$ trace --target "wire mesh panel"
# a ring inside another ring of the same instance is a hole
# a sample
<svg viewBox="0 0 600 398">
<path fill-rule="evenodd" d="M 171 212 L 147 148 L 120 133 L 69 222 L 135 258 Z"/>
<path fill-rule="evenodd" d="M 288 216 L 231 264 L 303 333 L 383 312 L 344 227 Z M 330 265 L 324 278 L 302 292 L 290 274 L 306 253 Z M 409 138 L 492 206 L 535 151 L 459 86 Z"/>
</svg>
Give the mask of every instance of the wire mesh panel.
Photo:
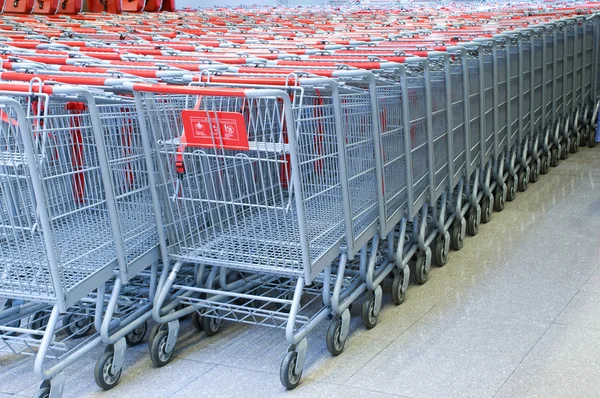
<svg viewBox="0 0 600 398">
<path fill-rule="evenodd" d="M 388 230 L 384 231 L 384 235 L 391 229 L 406 212 L 407 200 L 406 169 L 406 159 L 404 143 L 404 135 L 401 100 L 402 90 L 401 85 L 391 81 L 380 81 L 377 87 L 377 94 L 380 111 L 381 133 L 381 144 L 383 175 L 384 207 L 385 215 L 385 224 Z"/>
<path fill-rule="evenodd" d="M 583 60 L 584 58 L 583 71 L 583 91 L 584 101 L 592 99 L 593 89 L 592 85 L 593 83 L 594 51 L 594 19 L 590 18 L 584 22 L 584 32 L 583 49 L 584 53 Z"/>
<path fill-rule="evenodd" d="M 565 67 L 564 78 L 565 89 L 564 98 L 564 110 L 565 114 L 569 114 L 573 108 L 575 99 L 574 97 L 575 61 L 575 24 L 571 21 L 566 26 L 565 50 L 564 69 Z"/>
<path fill-rule="evenodd" d="M 555 107 L 555 116 L 559 117 L 563 116 L 566 105 L 565 89 L 564 85 L 565 77 L 565 65 L 566 51 L 565 47 L 566 43 L 565 38 L 565 24 L 559 24 L 555 33 L 556 42 L 555 51 L 556 61 L 554 65 L 555 77 L 555 89 L 554 93 Z"/>
<path fill-rule="evenodd" d="M 584 87 L 582 79 L 584 75 L 584 58 L 583 60 L 584 52 L 584 30 L 585 28 L 583 19 L 579 19 L 574 22 L 574 55 L 573 74 L 574 84 L 573 93 L 574 107 L 579 107 L 582 103 L 583 91 Z"/>
<path fill-rule="evenodd" d="M 434 155 L 434 170 L 435 198 L 431 198 L 436 200 L 443 191 L 447 190 L 448 184 L 448 134 L 446 92 L 448 88 L 446 81 L 445 67 L 443 61 L 438 63 L 432 60 L 430 63 L 430 72 L 431 92 L 426 94 L 431 96 L 431 102 L 432 106 L 431 113 L 433 142 L 432 148 Z"/>
<path fill-rule="evenodd" d="M 531 108 L 533 122 L 532 131 L 535 136 L 543 130 L 543 111 L 544 103 L 543 98 L 544 78 L 543 74 L 545 65 L 544 63 L 543 42 L 544 38 L 542 30 L 536 30 L 532 32 L 531 43 L 531 48 L 532 54 L 531 58 L 532 88 L 532 110 Z M 533 145 L 534 141 L 532 140 L 531 144 Z"/>
<path fill-rule="evenodd" d="M 1 174 L 0 231 L 0 293 L 5 296 L 53 302 L 62 297 L 71 303 L 82 297 L 70 297 L 71 291 L 102 270 L 109 270 L 103 274 L 110 279 L 116 255 L 102 179 L 91 117 L 88 109 L 75 104 L 31 94 L 20 99 L 27 111 L 27 118 L 21 125 L 15 107 L 6 106 L 2 109 L 0 166 Z M 30 140 L 34 149 L 29 154 L 23 140 Z M 35 180 L 40 182 L 39 190 L 34 190 Z"/>
<path fill-rule="evenodd" d="M 451 135 L 452 133 L 453 151 L 452 149 L 454 168 L 454 176 L 452 176 L 452 186 L 456 184 L 459 178 L 466 173 L 466 136 L 465 103 L 466 99 L 464 93 L 465 86 L 463 62 L 467 62 L 460 53 L 455 54 L 451 57 L 450 72 L 451 101 L 452 127 Z"/>
<path fill-rule="evenodd" d="M 483 47 L 483 63 L 484 67 L 482 73 L 484 84 L 484 127 L 484 157 L 486 164 L 492 156 L 494 152 L 494 110 L 495 106 L 494 89 L 495 85 L 494 76 L 495 72 L 494 67 L 494 57 L 492 48 L 488 45 Z"/>
<path fill-rule="evenodd" d="M 507 75 L 507 49 L 504 41 L 498 41 L 496 48 L 496 61 L 497 69 L 496 73 L 498 97 L 496 101 L 498 120 L 497 142 L 498 140 L 497 154 L 500 154 L 508 148 L 509 143 L 508 130 L 508 109 L 509 103 L 507 97 L 508 92 Z"/>
<path fill-rule="evenodd" d="M 544 38 L 545 45 L 543 55 L 543 60 L 545 71 L 545 94 L 543 100 L 543 110 L 545 117 L 546 124 L 554 122 L 553 106 L 555 95 L 554 91 L 555 73 L 555 65 L 554 61 L 555 49 L 555 36 L 553 28 L 548 27 L 545 33 Z"/>
<path fill-rule="evenodd" d="M 330 90 L 306 90 L 294 98 L 294 120 L 288 120 L 285 115 L 284 102 L 271 97 L 213 96 L 143 92 L 135 93 L 144 103 L 143 115 L 148 123 L 150 139 L 157 144 L 158 165 L 160 170 L 159 191 L 163 193 L 163 202 L 167 208 L 165 220 L 169 235 L 169 256 L 178 260 L 286 274 L 300 274 L 307 267 L 316 267 L 328 252 L 337 249 L 345 235 L 342 187 L 339 172 L 339 154 L 334 103 L 340 98 L 334 98 Z M 183 144 L 182 135 L 185 130 L 187 137 L 197 135 L 205 140 Z M 222 138 L 225 129 L 242 141 L 224 142 Z M 300 186 L 294 184 L 294 172 Z M 294 138 L 295 145 L 288 144 Z"/>
<path fill-rule="evenodd" d="M 429 172 L 427 158 L 428 151 L 427 126 L 426 95 L 425 79 L 423 75 L 409 69 L 407 71 L 408 76 L 406 80 L 406 89 L 408 101 L 408 124 L 411 146 L 410 150 L 411 154 L 412 168 L 411 172 L 413 180 L 413 208 L 418 211 L 428 199 L 429 181 Z"/>
<path fill-rule="evenodd" d="M 481 93 L 480 86 L 479 54 L 474 55 L 471 52 L 468 57 L 468 70 L 469 106 L 470 124 L 469 128 L 470 134 L 469 140 L 470 148 L 470 163 L 468 173 L 470 176 L 476 168 L 480 166 L 481 142 L 481 135 L 480 118 L 483 117 L 481 113 L 480 98 Z"/>
<path fill-rule="evenodd" d="M 511 127 L 511 135 L 510 139 L 512 148 L 518 147 L 520 144 L 519 139 L 521 134 L 520 127 L 520 123 L 521 117 L 520 113 L 521 109 L 521 73 L 520 66 L 521 62 L 519 41 L 515 38 L 510 38 L 508 42 L 509 60 L 508 64 L 509 70 L 509 86 L 510 118 L 509 122 Z"/>
<path fill-rule="evenodd" d="M 522 82 L 522 93 L 520 111 L 521 109 L 520 116 L 522 120 L 522 140 L 531 133 L 532 125 L 531 126 L 532 94 L 531 90 L 532 76 L 532 64 L 531 60 L 532 50 L 532 39 L 529 33 L 524 34 L 520 43 L 521 47 L 521 62 L 522 72 L 521 76 Z"/>
</svg>

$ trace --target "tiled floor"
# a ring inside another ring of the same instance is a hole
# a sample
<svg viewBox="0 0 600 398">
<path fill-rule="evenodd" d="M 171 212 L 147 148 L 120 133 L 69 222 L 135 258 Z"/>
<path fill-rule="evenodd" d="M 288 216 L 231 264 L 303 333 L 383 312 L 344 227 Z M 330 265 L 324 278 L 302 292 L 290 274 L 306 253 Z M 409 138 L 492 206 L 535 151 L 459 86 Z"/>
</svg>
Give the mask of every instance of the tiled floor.
<svg viewBox="0 0 600 398">
<path fill-rule="evenodd" d="M 176 350 L 176 359 L 163 369 L 152 368 L 145 344 L 130 350 L 121 382 L 113 391 L 100 392 L 93 380 L 93 365 L 100 351 L 91 354 L 68 370 L 65 397 L 261 397 L 282 396 L 333 397 L 382 397 L 391 395 L 407 397 L 599 397 L 600 392 L 600 150 L 584 148 L 534 183 L 501 213 L 494 213 L 492 223 L 481 226 L 478 237 L 468 238 L 463 251 L 451 253 L 448 265 L 432 270 L 430 282 L 423 286 L 410 286 L 406 303 L 396 308 L 386 300 L 377 328 L 366 332 L 356 313 L 352 322 L 352 332 L 343 355 L 333 358 L 328 354 L 324 340 L 327 323 L 309 336 L 309 353 L 303 382 L 294 392 L 286 393 L 279 381 L 279 364 L 286 347 L 283 332 L 229 324 L 217 337 L 209 338 L 197 333 L 186 322 Z M 14 394 L 32 397 L 39 383 L 32 373 L 33 361 L 29 358 L 0 356 L 0 398 Z"/>
</svg>

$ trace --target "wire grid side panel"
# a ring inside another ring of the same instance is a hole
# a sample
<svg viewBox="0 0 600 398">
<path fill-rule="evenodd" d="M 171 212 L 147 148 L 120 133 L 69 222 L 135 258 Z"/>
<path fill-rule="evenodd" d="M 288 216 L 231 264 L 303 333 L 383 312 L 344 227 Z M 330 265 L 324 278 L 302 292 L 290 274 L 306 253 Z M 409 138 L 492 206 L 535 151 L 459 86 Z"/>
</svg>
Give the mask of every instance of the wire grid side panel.
<svg viewBox="0 0 600 398">
<path fill-rule="evenodd" d="M 531 60 L 532 42 L 529 37 L 522 39 L 522 60 L 521 58 L 523 74 L 522 75 L 522 85 L 523 89 L 522 93 L 521 110 L 521 116 L 523 123 L 523 132 L 524 136 L 530 134 L 532 126 L 531 125 L 531 99 L 532 101 L 531 82 L 532 76 L 531 69 L 532 65 Z"/>
<path fill-rule="evenodd" d="M 448 174 L 448 140 L 447 107 L 446 94 L 447 86 L 445 73 L 443 70 L 437 71 L 433 69 L 430 73 L 431 85 L 432 125 L 433 146 L 432 148 L 434 155 L 434 181 L 436 194 L 447 188 L 449 175 Z"/>
<path fill-rule="evenodd" d="M 385 205 L 386 221 L 389 221 L 394 214 L 399 211 L 404 212 L 407 202 L 406 169 L 406 159 L 404 143 L 404 133 L 402 116 L 401 99 L 402 92 L 400 84 L 392 84 L 378 85 L 377 93 L 380 109 L 381 131 L 382 160 L 383 170 L 383 185 Z"/>
<path fill-rule="evenodd" d="M 37 148 L 41 160 L 37 165 L 44 192 L 44 204 L 49 214 L 51 231 L 42 231 L 52 234 L 55 243 L 59 270 L 64 291 L 66 292 L 98 271 L 112 265 L 116 258 L 116 254 L 103 182 L 101 177 L 97 146 L 89 108 L 79 108 L 77 104 L 58 101 L 49 102 L 43 115 L 30 117 L 32 131 L 38 142 Z"/>
<path fill-rule="evenodd" d="M 596 17 L 594 20 L 594 32 L 595 40 L 594 44 L 595 48 L 594 55 L 594 63 L 600 58 L 597 47 L 600 42 L 600 17 Z M 600 66 L 596 65 L 596 98 L 593 100 L 600 98 Z"/>
<path fill-rule="evenodd" d="M 575 58 L 575 35 L 574 26 L 572 25 L 567 28 L 567 37 L 565 45 L 565 67 L 566 71 L 564 76 L 566 87 L 566 91 L 564 95 L 564 106 L 567 113 L 571 112 L 574 99 L 574 86 L 575 64 L 574 66 Z"/>
<path fill-rule="evenodd" d="M 459 61 L 459 64 L 453 64 L 450 66 L 451 86 L 451 100 L 452 124 L 452 133 L 453 149 L 454 174 L 453 178 L 465 173 L 466 152 L 465 129 L 465 112 L 464 81 L 462 61 Z"/>
<path fill-rule="evenodd" d="M 485 125 L 484 135 L 485 143 L 484 147 L 485 149 L 485 159 L 489 159 L 493 153 L 494 147 L 494 85 L 495 87 L 494 78 L 494 60 L 492 54 L 483 54 L 484 70 L 482 71 L 484 80 L 484 103 Z"/>
<path fill-rule="evenodd" d="M 589 20 L 585 22 L 584 29 L 585 29 L 584 52 L 584 67 L 583 74 L 584 72 L 583 80 L 584 84 L 583 91 L 584 99 L 588 100 L 592 99 L 592 82 L 594 59 L 594 22 Z"/>
<path fill-rule="evenodd" d="M 422 76 L 407 77 L 409 125 L 411 144 L 410 152 L 411 150 L 414 203 L 416 205 L 426 198 L 429 186 L 429 173 L 427 159 L 428 144 L 427 135 L 426 106 L 426 96 L 425 81 Z"/>
<path fill-rule="evenodd" d="M 543 80 L 544 65 L 543 42 L 543 36 L 538 33 L 533 39 L 533 45 L 532 49 L 533 53 L 533 77 L 532 75 L 533 83 L 533 105 L 534 131 L 537 132 L 541 131 L 543 127 L 542 122 L 544 105 L 543 92 L 543 88 L 545 83 Z"/>
<path fill-rule="evenodd" d="M 498 120 L 498 129 L 497 133 L 498 139 L 498 151 L 501 152 L 506 149 L 509 141 L 508 132 L 508 113 L 507 88 L 508 90 L 507 79 L 507 65 L 506 48 L 503 46 L 498 46 L 496 51 L 497 77 L 498 96 L 497 100 Z"/>
<path fill-rule="evenodd" d="M 547 32 L 545 38 L 546 45 L 544 53 L 544 60 L 546 76 L 545 77 L 545 90 L 544 105 L 545 119 L 547 124 L 550 124 L 554 122 L 553 117 L 553 102 L 555 94 L 554 89 L 555 73 L 556 69 L 554 63 L 555 44 L 553 32 Z"/>
<path fill-rule="evenodd" d="M 368 89 L 341 89 L 340 93 L 342 126 L 345 145 L 346 165 L 347 172 L 353 237 L 346 237 L 350 239 L 356 239 L 365 232 L 368 227 L 378 220 L 378 190 L 375 166 L 374 140 L 372 127 L 373 123 L 373 116 L 370 93 Z"/>
<path fill-rule="evenodd" d="M 510 99 L 511 121 L 510 119 L 511 127 L 511 148 L 518 143 L 519 134 L 520 106 L 520 96 L 521 92 L 520 79 L 520 53 L 518 45 L 512 45 L 509 47 L 510 55 L 509 69 L 510 71 Z"/>
<path fill-rule="evenodd" d="M 468 61 L 469 83 L 469 100 L 470 122 L 470 151 L 471 167 L 477 167 L 480 161 L 481 145 L 481 135 L 480 118 L 482 117 L 481 112 L 482 110 L 480 104 L 480 75 L 479 60 L 476 58 L 470 58 Z"/>
<path fill-rule="evenodd" d="M 157 144 L 161 191 L 166 208 L 170 256 L 193 262 L 201 262 L 270 272 L 299 273 L 304 268 L 295 195 L 302 195 L 310 259 L 313 263 L 342 239 L 344 235 L 340 182 L 338 172 L 339 153 L 337 143 L 332 97 L 322 92 L 305 92 L 303 102 L 294 109 L 295 115 L 299 167 L 297 171 L 302 186 L 293 186 L 287 130 L 281 102 L 271 98 L 248 99 L 237 97 L 207 97 L 146 94 L 146 113 L 153 139 Z M 249 150 L 224 149 L 219 143 L 206 147 L 188 147 L 182 150 L 178 140 L 183 130 L 182 110 L 196 109 L 199 115 L 214 120 L 218 117 L 216 112 L 234 112 L 243 114 L 249 142 Z M 175 162 L 180 155 L 184 173 L 179 172 Z"/>
<path fill-rule="evenodd" d="M 103 137 L 108 158 L 115 195 L 122 240 L 125 251 L 125 259 L 128 264 L 133 262 L 158 244 L 158 239 L 146 164 L 145 160 L 137 111 L 133 102 L 120 104 L 101 104 L 97 105 L 103 133 Z"/>
<path fill-rule="evenodd" d="M 556 32 L 556 45 L 555 49 L 556 53 L 556 63 L 554 68 L 555 72 L 555 83 L 556 91 L 554 91 L 556 116 L 561 117 L 565 108 L 564 84 L 565 72 L 564 68 L 565 62 L 565 49 L 564 30 L 561 29 Z"/>
<path fill-rule="evenodd" d="M 16 123 L 17 117 L 15 110 L 6 106 L 1 109 L 3 117 L 0 123 L 0 256 L 0 293 L 7 294 L 23 294 L 38 297 L 47 297 L 50 301 L 56 294 L 53 286 L 44 242 L 40 233 L 35 232 L 39 226 L 36 211 L 36 200 L 33 190 L 30 173 L 22 140 L 23 136 L 31 135 L 29 131 L 21 132 Z"/>
<path fill-rule="evenodd" d="M 574 27 L 575 42 L 574 51 L 574 85 L 573 98 L 575 102 L 574 106 L 578 107 L 581 105 L 583 90 L 582 80 L 584 73 L 583 56 L 585 43 L 583 42 L 585 25 L 576 23 Z"/>
</svg>

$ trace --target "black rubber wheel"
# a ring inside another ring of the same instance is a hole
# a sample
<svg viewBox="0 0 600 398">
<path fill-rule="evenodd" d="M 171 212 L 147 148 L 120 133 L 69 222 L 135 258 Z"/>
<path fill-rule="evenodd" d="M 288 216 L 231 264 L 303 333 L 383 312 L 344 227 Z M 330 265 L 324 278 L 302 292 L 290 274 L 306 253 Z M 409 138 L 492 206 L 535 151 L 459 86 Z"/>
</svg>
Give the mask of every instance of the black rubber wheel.
<svg viewBox="0 0 600 398">
<path fill-rule="evenodd" d="M 1 304 L 0 305 L 0 312 L 12 308 L 15 304 L 13 300 L 11 299 L 7 299 Z M 16 328 L 20 326 L 21 322 L 20 320 L 16 320 L 14 321 L 4 325 L 6 326 Z M 6 332 L 0 331 L 0 336 L 5 335 L 3 334 L 10 335 L 14 333 L 10 332 Z"/>
<path fill-rule="evenodd" d="M 515 182 L 513 177 L 509 177 L 506 183 L 507 187 L 506 201 L 510 201 L 509 202 L 513 201 L 516 197 L 516 191 Z"/>
<path fill-rule="evenodd" d="M 536 183 L 539 179 L 539 170 L 542 170 L 541 169 L 541 158 L 539 161 L 539 168 L 538 170 L 538 165 L 537 161 L 532 163 L 532 164 L 529 175 L 529 182 L 532 183 Z"/>
<path fill-rule="evenodd" d="M 545 175 L 548 173 L 549 169 L 549 160 L 547 155 L 543 155 L 540 159 L 540 174 Z"/>
<path fill-rule="evenodd" d="M 576 153 L 578 152 L 579 144 L 579 140 L 576 135 L 571 139 L 569 151 L 571 153 Z"/>
<path fill-rule="evenodd" d="M 65 328 L 68 334 L 73 337 L 77 338 L 81 338 L 87 335 L 92 328 L 93 324 L 93 317 L 88 313 L 84 314 L 72 313 L 65 317 L 64 323 L 67 327 Z"/>
<path fill-rule="evenodd" d="M 206 316 L 202 316 L 201 319 L 202 328 L 207 336 L 213 336 L 219 333 L 222 325 L 222 319 L 214 317 Z"/>
<path fill-rule="evenodd" d="M 363 325 L 368 329 L 374 328 L 377 324 L 378 320 L 379 312 L 375 313 L 375 296 L 373 292 L 368 292 L 363 302 L 361 313 L 361 317 Z"/>
<path fill-rule="evenodd" d="M 400 305 L 405 301 L 406 295 L 406 290 L 404 287 L 404 283 L 405 275 L 403 270 L 399 270 L 394 276 L 391 293 L 392 302 L 396 305 Z"/>
<path fill-rule="evenodd" d="M 477 210 L 473 207 L 469 209 L 467 216 L 467 233 L 471 236 L 475 236 L 478 234 L 479 222 L 480 220 L 477 219 Z"/>
<path fill-rule="evenodd" d="M 34 396 L 34 398 L 48 398 L 50 394 L 50 388 L 49 386 L 45 387 L 40 387 L 37 391 Z"/>
<path fill-rule="evenodd" d="M 48 324 L 49 316 L 51 315 L 43 311 L 40 311 L 33 314 L 31 322 L 30 328 L 37 331 L 44 331 Z M 44 336 L 40 334 L 33 334 L 30 336 L 37 340 L 41 340 Z"/>
<path fill-rule="evenodd" d="M 588 140 L 588 147 L 590 148 L 594 148 L 596 145 L 596 129 L 594 128 L 590 128 L 590 130 Z"/>
<path fill-rule="evenodd" d="M 580 137 L 579 146 L 582 147 L 586 146 L 588 145 L 589 133 L 590 128 L 589 125 L 581 129 L 580 133 Z"/>
<path fill-rule="evenodd" d="M 528 178 L 527 173 L 525 170 L 521 170 L 518 174 L 518 180 L 517 182 L 518 186 L 518 191 L 523 192 L 527 191 L 528 187 Z"/>
<path fill-rule="evenodd" d="M 464 235 L 462 229 L 462 222 L 458 220 L 455 220 L 452 225 L 450 229 L 451 242 L 451 246 L 453 250 L 459 251 L 463 248 L 464 244 Z"/>
<path fill-rule="evenodd" d="M 440 235 L 435 239 L 432 250 L 433 250 L 433 260 L 436 265 L 441 267 L 447 264 L 448 254 L 446 249 L 445 238 L 445 234 Z"/>
<path fill-rule="evenodd" d="M 492 213 L 492 209 L 493 195 L 491 195 L 492 197 L 485 196 L 482 198 L 481 207 L 481 222 L 485 224 L 491 221 Z"/>
<path fill-rule="evenodd" d="M 147 322 L 144 322 L 125 336 L 126 344 L 129 346 L 135 346 L 141 344 L 143 341 L 147 331 Z"/>
<path fill-rule="evenodd" d="M 561 148 L 560 155 L 560 160 L 564 160 L 568 158 L 568 146 L 571 144 L 567 142 L 564 142 Z"/>
<path fill-rule="evenodd" d="M 194 328 L 198 331 L 203 331 L 203 325 L 202 327 L 201 316 L 197 313 L 199 312 L 193 312 L 191 316 L 191 323 Z"/>
<path fill-rule="evenodd" d="M 346 342 L 346 339 L 341 340 L 340 336 L 342 327 L 342 321 L 340 316 L 336 316 L 330 325 L 327 332 L 326 339 L 326 344 L 328 350 L 332 356 L 337 356 L 341 354 L 344 350 Z"/>
<path fill-rule="evenodd" d="M 553 167 L 557 167 L 559 163 L 559 152 L 557 147 L 553 147 L 551 150 L 550 155 L 550 166 Z"/>
<path fill-rule="evenodd" d="M 498 212 L 500 212 L 504 210 L 505 204 L 505 200 L 503 192 L 504 188 L 503 187 L 499 187 L 495 192 L 494 197 L 494 210 Z"/>
<path fill-rule="evenodd" d="M 422 285 L 426 283 L 428 279 L 429 271 L 429 267 L 427 267 L 426 256 L 423 252 L 417 255 L 415 266 L 415 279 L 417 284 Z"/>
<path fill-rule="evenodd" d="M 150 352 L 150 357 L 153 363 L 156 367 L 160 367 L 164 366 L 170 362 L 173 355 L 174 349 L 167 351 L 166 346 L 168 338 L 168 330 L 159 329 L 157 333 L 149 340 Z"/>
<path fill-rule="evenodd" d="M 298 354 L 294 351 L 289 351 L 285 356 L 282 361 L 280 369 L 280 380 L 282 384 L 287 390 L 291 390 L 295 388 L 299 385 L 302 375 L 302 371 L 296 374 L 296 365 Z"/>
<path fill-rule="evenodd" d="M 109 390 L 116 386 L 120 380 L 121 374 L 121 369 L 115 373 L 112 372 L 112 365 L 114 357 L 114 351 L 107 351 L 102 354 L 98 359 L 95 366 L 94 373 L 94 378 L 98 387 L 104 390 Z"/>
</svg>

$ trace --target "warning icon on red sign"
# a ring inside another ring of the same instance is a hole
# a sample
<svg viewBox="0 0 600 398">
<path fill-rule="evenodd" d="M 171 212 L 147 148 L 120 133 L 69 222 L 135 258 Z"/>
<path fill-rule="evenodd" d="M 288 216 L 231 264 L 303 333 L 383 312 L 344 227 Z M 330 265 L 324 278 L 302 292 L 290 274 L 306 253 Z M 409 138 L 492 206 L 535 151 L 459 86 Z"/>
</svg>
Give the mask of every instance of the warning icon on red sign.
<svg viewBox="0 0 600 398">
<path fill-rule="evenodd" d="M 241 113 L 229 112 L 190 110 L 183 110 L 182 116 L 184 127 L 184 136 L 181 137 L 182 144 L 192 147 L 217 148 L 244 150 L 249 150 L 248 139 L 244 117 Z"/>
</svg>

